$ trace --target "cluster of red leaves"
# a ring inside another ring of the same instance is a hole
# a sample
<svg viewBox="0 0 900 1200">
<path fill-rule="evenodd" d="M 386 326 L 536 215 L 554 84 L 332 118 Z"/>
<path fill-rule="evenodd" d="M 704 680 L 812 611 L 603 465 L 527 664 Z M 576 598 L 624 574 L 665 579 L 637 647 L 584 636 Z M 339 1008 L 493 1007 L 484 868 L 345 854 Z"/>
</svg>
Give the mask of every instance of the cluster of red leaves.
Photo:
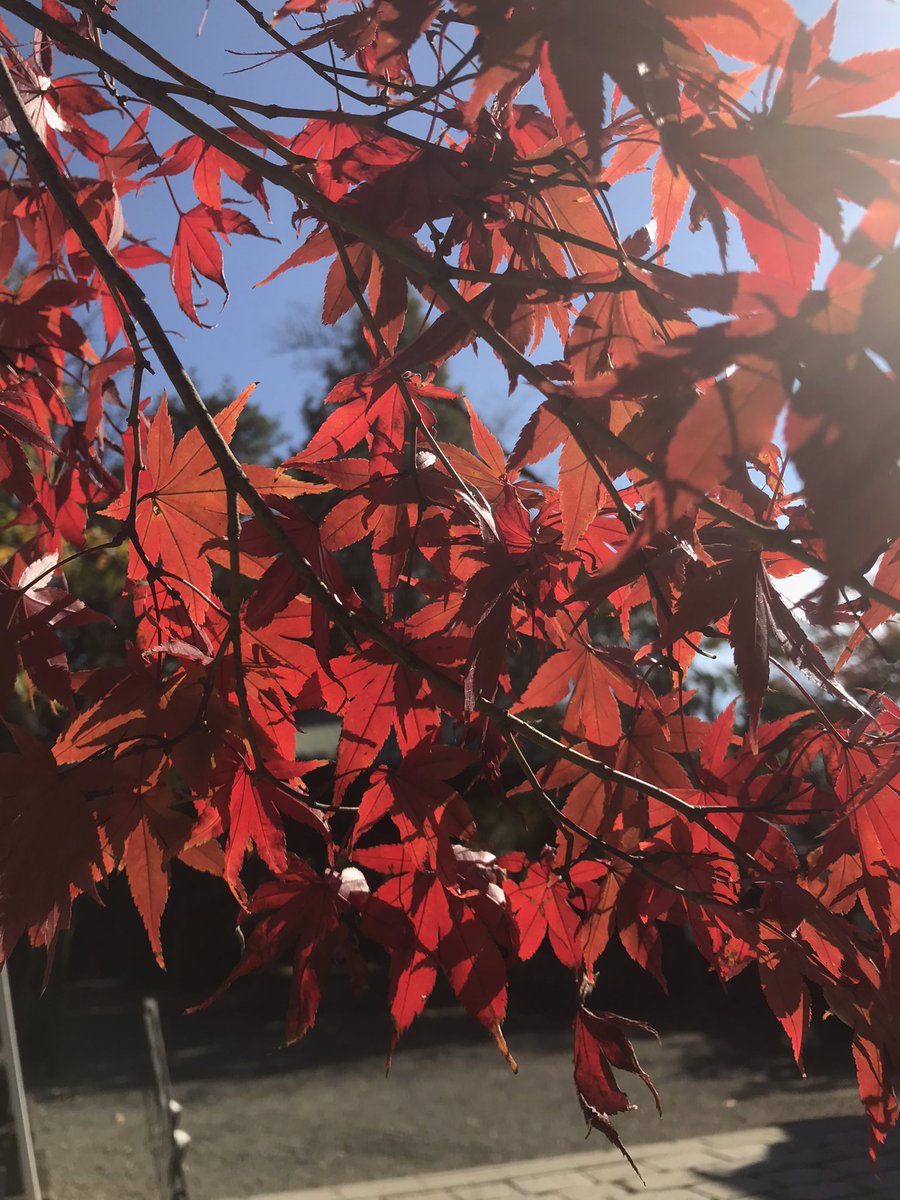
<svg viewBox="0 0 900 1200">
<path fill-rule="evenodd" d="M 855 622 L 840 665 L 900 606 L 900 409 L 897 402 L 897 121 L 872 109 L 900 88 L 900 51 L 832 59 L 836 7 L 808 29 L 785 0 L 528 0 L 375 0 L 356 6 L 293 0 L 275 16 L 318 19 L 286 47 L 342 88 L 343 104 L 276 132 L 266 124 L 291 112 L 239 104 L 177 71 L 171 89 L 127 64 L 154 54 L 101 6 L 10 0 L 4 7 L 35 30 L 32 56 L 0 25 L 8 72 L 2 130 L 24 153 L 0 186 L 0 483 L 23 533 L 0 572 L 2 702 L 24 685 L 53 704 L 52 745 L 10 724 L 0 800 L 0 960 L 23 934 L 51 948 L 76 896 L 123 870 L 159 961 L 171 860 L 222 876 L 253 926 L 232 980 L 286 953 L 295 963 L 288 1040 L 311 1028 L 335 951 L 352 965 L 371 942 L 388 953 L 394 1043 L 421 1012 L 440 973 L 513 1064 L 502 1033 L 510 967 L 548 945 L 574 976 L 575 1083 L 587 1122 L 618 1142 L 610 1118 L 631 1106 L 613 1072 L 643 1074 L 628 1040 L 632 1022 L 585 1006 L 610 938 L 661 979 L 660 922 L 680 923 L 724 982 L 752 964 L 800 1063 L 813 985 L 850 1031 L 874 1149 L 898 1116 L 891 1074 L 899 1063 L 900 711 L 887 697 L 850 695 L 778 586 L 812 565 L 826 577 L 811 623 Z M 276 469 L 236 465 L 226 451 L 247 395 L 176 443 L 165 400 L 150 419 L 141 394 L 144 355 L 158 355 L 183 399 L 186 376 L 121 279 L 166 260 L 179 306 L 196 324 L 200 280 L 225 288 L 222 243 L 261 231 L 223 192 L 223 177 L 268 214 L 267 185 L 292 194 L 306 239 L 272 274 L 327 261 L 323 321 L 361 311 L 372 368 L 338 382 L 310 444 Z M 129 551 L 126 593 L 137 631 L 116 665 L 70 672 L 65 629 L 99 618 L 66 590 L 66 555 L 86 553 L 85 524 L 98 518 Z M 453 397 L 429 381 L 436 367 L 477 343 L 540 395 L 509 456 L 470 408 L 471 451 L 436 440 L 436 415 Z M 703 639 L 728 639 L 745 699 L 709 722 L 692 712 L 686 678 Z M 685 215 L 693 231 L 708 227 L 722 257 L 738 227 L 756 270 L 687 275 L 663 263 Z M 494 856 L 473 816 L 474 798 L 538 812 L 539 854 Z M 133 238 L 122 214 L 132 191 L 166 186 L 177 209 L 170 255 Z M 325 709 L 343 722 L 334 769 L 296 760 L 297 713 Z M 807 678 L 808 710 L 773 722 L 763 717 L 772 654 Z M 622 237 L 612 211 L 619 181 L 648 177 L 650 224 Z M 342 569 L 348 546 L 363 546 L 379 595 L 366 602 Z M 111 143 L 111 81 L 148 102 Z M 410 288 L 425 298 L 436 318 L 399 349 Z M 312 52 L 328 43 L 367 77 L 359 92 Z M 186 135 L 161 154 L 149 136 L 155 110 L 181 123 Z M 426 36 L 440 68 L 433 88 L 415 85 Z M 241 873 L 252 854 L 272 875 L 248 898 Z M 532 469 L 559 449 L 557 482 L 539 482 Z M 54 75 L 53 46 L 80 62 L 77 74 Z M 532 357 L 546 334 L 562 351 L 542 366 Z M 812 291 L 824 238 L 834 265 Z M 134 370 L 130 408 L 113 378 Z M 23 251 L 34 264 L 22 278 L 10 274 Z M 88 254 L 79 220 L 103 241 Z M 97 30 L 129 49 L 118 59 Z M 61 185 L 82 217 L 59 207 Z"/>
</svg>

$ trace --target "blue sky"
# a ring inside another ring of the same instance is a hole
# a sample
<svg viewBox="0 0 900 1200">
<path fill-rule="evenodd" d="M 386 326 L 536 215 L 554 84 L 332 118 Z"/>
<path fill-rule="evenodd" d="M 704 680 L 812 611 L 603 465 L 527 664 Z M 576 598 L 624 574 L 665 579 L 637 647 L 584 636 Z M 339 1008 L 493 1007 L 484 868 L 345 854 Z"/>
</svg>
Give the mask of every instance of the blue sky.
<svg viewBox="0 0 900 1200">
<path fill-rule="evenodd" d="M 211 285 L 206 292 L 209 303 L 200 316 L 216 327 L 206 330 L 196 329 L 179 310 L 171 293 L 166 268 L 149 268 L 140 273 L 141 281 L 167 327 L 176 334 L 183 360 L 194 370 L 202 389 L 213 390 L 228 376 L 238 389 L 258 380 L 258 403 L 282 420 L 289 443 L 298 444 L 303 432 L 298 413 L 303 394 L 316 388 L 315 364 L 300 354 L 279 352 L 287 328 L 318 326 L 324 273 L 308 268 L 292 271 L 260 289 L 252 287 L 296 247 L 288 198 L 273 195 L 272 225 L 267 227 L 253 205 L 248 211 L 267 235 L 280 238 L 281 243 L 236 237 L 231 248 L 225 247 L 225 270 L 232 297 L 223 308 L 218 290 Z M 334 94 L 306 68 L 289 57 L 237 74 L 230 74 L 255 60 L 228 53 L 267 50 L 273 45 L 232 0 L 211 0 L 201 37 L 196 32 L 204 11 L 204 0 L 119 0 L 119 19 L 183 68 L 228 93 L 299 106 L 330 107 Z M 505 374 L 487 350 L 477 360 L 470 354 L 452 364 L 453 383 L 466 387 L 474 403 L 509 446 L 535 402 L 523 388 L 509 399 Z M 891 0 L 845 0 L 840 7 L 835 57 L 900 45 L 900 7 Z M 126 215 L 134 235 L 151 239 L 168 252 L 177 220 L 164 188 L 157 183 L 142 196 L 126 199 Z M 671 265 L 689 270 L 718 269 L 712 240 L 683 233 L 669 258 Z M 166 148 L 180 134 L 164 117 L 151 126 L 158 150 Z M 822 0 L 802 0 L 794 6 L 806 21 L 816 20 L 830 5 Z M 649 218 L 649 208 L 636 207 L 632 215 L 616 210 L 623 230 L 639 227 Z M 549 343 L 538 352 L 541 360 L 554 357 L 558 349 Z M 112 36 L 106 38 L 107 49 L 120 51 Z M 238 188 L 226 187 L 225 195 L 238 194 Z"/>
</svg>

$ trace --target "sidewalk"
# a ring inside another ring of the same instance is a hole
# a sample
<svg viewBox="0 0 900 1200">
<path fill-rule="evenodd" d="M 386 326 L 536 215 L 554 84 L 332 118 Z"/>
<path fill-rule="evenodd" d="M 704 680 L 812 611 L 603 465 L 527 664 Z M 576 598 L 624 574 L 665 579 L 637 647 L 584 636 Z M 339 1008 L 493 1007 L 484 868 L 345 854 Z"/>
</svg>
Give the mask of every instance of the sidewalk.
<svg viewBox="0 0 900 1200">
<path fill-rule="evenodd" d="M 640 1195 L 649 1200 L 830 1200 L 895 1200 L 900 1194 L 900 1153 L 896 1147 L 879 1158 L 880 1179 L 873 1178 L 865 1151 L 865 1134 L 861 1120 L 856 1137 L 838 1134 L 825 1123 L 804 1122 L 795 1126 L 771 1127 L 629 1148 L 645 1182 L 641 1181 L 615 1149 L 466 1169 L 256 1196 L 253 1200 L 527 1200 L 629 1200 Z"/>
</svg>

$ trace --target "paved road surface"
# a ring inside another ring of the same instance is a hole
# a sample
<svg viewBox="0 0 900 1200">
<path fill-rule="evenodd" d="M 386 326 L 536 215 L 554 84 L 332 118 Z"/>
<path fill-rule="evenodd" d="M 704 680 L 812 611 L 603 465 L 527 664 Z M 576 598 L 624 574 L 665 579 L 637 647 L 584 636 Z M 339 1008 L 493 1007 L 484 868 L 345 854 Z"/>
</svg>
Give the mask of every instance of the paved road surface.
<svg viewBox="0 0 900 1200">
<path fill-rule="evenodd" d="M 900 1191 L 900 1156 L 886 1154 L 877 1179 L 859 1158 L 854 1139 L 848 1139 L 836 1122 L 826 1120 L 783 1127 L 769 1127 L 640 1147 L 633 1151 L 642 1175 L 640 1179 L 616 1151 L 512 1162 L 500 1166 L 399 1177 L 394 1179 L 259 1196 L 255 1200 L 630 1200 L 639 1195 L 648 1200 L 796 1200 L 894 1200 Z"/>
<path fill-rule="evenodd" d="M 598 1149 L 606 1145 L 596 1133 L 587 1144 L 571 1080 L 571 1037 L 565 1018 L 541 1005 L 512 1012 L 506 1030 L 522 1070 L 514 1078 L 483 1031 L 451 1005 L 429 1009 L 400 1045 L 390 1077 L 385 1079 L 383 1051 L 388 1035 L 385 1013 L 377 1003 L 358 1007 L 349 999 L 324 1008 L 318 1026 L 306 1041 L 288 1050 L 278 1049 L 285 998 L 270 978 L 236 988 L 207 1013 L 184 1017 L 185 997 L 161 996 L 175 1092 L 185 1108 L 184 1126 L 193 1137 L 189 1160 L 192 1200 L 219 1200 L 428 1172 L 468 1168 Z M 661 1092 L 665 1115 L 660 1122 L 639 1083 L 627 1089 L 641 1108 L 618 1121 L 628 1147 L 814 1119 L 839 1130 L 847 1157 L 863 1163 L 867 1136 L 838 1023 L 830 1020 L 811 1040 L 808 1053 L 809 1079 L 799 1077 L 774 1018 L 763 1008 L 727 1005 L 717 984 L 660 1007 L 672 1018 L 660 1042 L 642 1038 L 637 1053 Z M 64 1046 L 56 1078 L 33 1087 L 37 1143 L 49 1170 L 55 1200 L 150 1200 L 155 1196 L 146 1138 L 145 1099 L 150 1073 L 141 1037 L 140 996 L 114 987 L 86 985 L 74 990 L 64 1015 Z M 802 1200 L 846 1200 L 816 1189 Z M 631 1006 L 630 1016 L 654 1015 Z"/>
</svg>

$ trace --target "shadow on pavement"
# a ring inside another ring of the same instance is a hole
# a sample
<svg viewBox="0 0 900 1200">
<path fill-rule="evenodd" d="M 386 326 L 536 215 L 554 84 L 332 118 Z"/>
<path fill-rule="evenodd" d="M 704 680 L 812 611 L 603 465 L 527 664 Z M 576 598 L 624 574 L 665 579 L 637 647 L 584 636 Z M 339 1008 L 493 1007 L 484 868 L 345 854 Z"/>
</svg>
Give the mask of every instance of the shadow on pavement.
<svg viewBox="0 0 900 1200">
<path fill-rule="evenodd" d="M 318 1023 L 299 1048 L 284 1052 L 283 1041 L 290 982 L 288 975 L 276 972 L 241 982 L 208 1008 L 189 1015 L 186 1010 L 205 998 L 204 991 L 184 988 L 142 989 L 115 981 L 87 980 L 72 984 L 51 1022 L 32 1006 L 22 996 L 20 1029 L 27 1068 L 34 1086 L 104 1090 L 145 1085 L 147 1062 L 140 1012 L 142 994 L 157 994 L 174 1075 L 184 1081 L 291 1073 L 370 1060 L 377 1071 L 390 1042 L 386 973 L 375 968 L 365 995 L 353 995 L 343 979 L 334 979 L 320 1009 Z M 754 981 L 739 982 L 727 995 L 714 979 L 696 981 L 665 998 L 639 985 L 597 989 L 592 1006 L 647 1022 L 659 1029 L 664 1042 L 682 1031 L 703 1034 L 691 1055 L 690 1072 L 697 1084 L 733 1074 L 732 1097 L 739 1103 L 759 1102 L 775 1088 L 791 1090 L 801 1081 L 788 1048 Z M 506 1028 L 511 1045 L 537 1046 L 571 1056 L 571 983 L 550 959 L 529 966 L 511 985 L 511 1006 Z M 403 1039 L 402 1049 L 444 1048 L 449 1052 L 483 1042 L 484 1032 L 464 1014 L 447 989 L 440 984 L 425 1013 Z M 836 1022 L 819 1023 L 812 1029 L 806 1054 L 810 1077 L 829 1086 L 852 1082 L 844 1029 Z"/>
<path fill-rule="evenodd" d="M 760 1145 L 749 1143 L 727 1152 L 736 1159 L 733 1169 L 696 1165 L 697 1187 L 709 1187 L 708 1195 L 717 1195 L 716 1186 L 727 1185 L 727 1195 L 735 1200 L 770 1200 L 774 1196 L 786 1200 L 895 1200 L 900 1194 L 900 1144 L 897 1139 L 889 1140 L 879 1156 L 876 1175 L 867 1156 L 867 1135 L 864 1125 L 858 1119 L 835 1117 L 789 1123 L 774 1131 L 760 1130 Z M 784 1139 L 767 1144 L 765 1138 L 769 1132 Z"/>
</svg>

